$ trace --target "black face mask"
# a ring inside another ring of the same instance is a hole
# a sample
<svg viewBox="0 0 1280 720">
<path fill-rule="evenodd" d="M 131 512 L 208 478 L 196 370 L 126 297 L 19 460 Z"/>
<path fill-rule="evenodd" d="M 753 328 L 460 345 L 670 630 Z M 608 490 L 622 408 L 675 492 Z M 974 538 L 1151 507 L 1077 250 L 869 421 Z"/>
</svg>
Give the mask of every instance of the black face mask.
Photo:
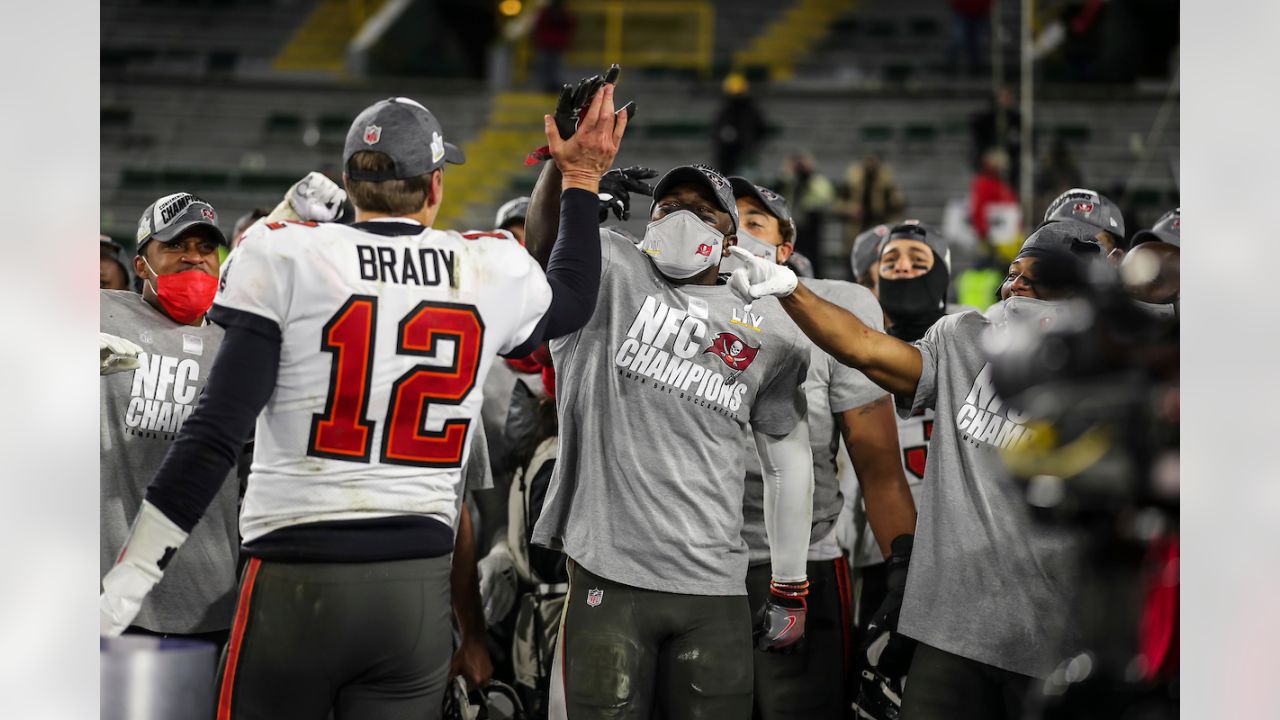
<svg viewBox="0 0 1280 720">
<path fill-rule="evenodd" d="M 949 273 L 945 264 L 935 253 L 933 266 L 925 275 L 910 279 L 897 279 L 879 278 L 879 300 L 891 324 L 888 333 L 908 342 L 920 339 L 928 328 L 944 315 L 949 281 Z"/>
</svg>

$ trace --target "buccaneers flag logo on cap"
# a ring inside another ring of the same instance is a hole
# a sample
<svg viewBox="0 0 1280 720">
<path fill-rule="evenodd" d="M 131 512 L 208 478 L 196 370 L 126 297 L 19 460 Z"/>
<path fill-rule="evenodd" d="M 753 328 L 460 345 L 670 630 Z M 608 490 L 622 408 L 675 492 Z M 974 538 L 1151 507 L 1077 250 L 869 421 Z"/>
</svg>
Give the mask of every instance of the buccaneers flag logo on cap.
<svg viewBox="0 0 1280 720">
<path fill-rule="evenodd" d="M 728 366 L 738 373 L 745 371 L 759 352 L 760 347 L 753 347 L 731 332 L 720 332 L 713 340 L 710 346 L 703 353 L 714 353 Z"/>
</svg>

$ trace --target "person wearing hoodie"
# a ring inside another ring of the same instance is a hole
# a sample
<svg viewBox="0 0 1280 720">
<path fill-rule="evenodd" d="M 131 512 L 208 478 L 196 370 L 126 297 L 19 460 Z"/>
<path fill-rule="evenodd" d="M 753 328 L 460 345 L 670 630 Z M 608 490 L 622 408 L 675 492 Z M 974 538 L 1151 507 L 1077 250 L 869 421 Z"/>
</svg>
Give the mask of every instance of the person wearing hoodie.
<svg viewBox="0 0 1280 720">
<path fill-rule="evenodd" d="M 729 285 L 746 299 L 774 296 L 812 341 L 841 362 L 858 369 L 894 396 L 901 416 L 927 407 L 935 412 L 916 533 L 904 587 L 890 590 L 902 597 L 900 614 L 868 629 L 873 645 L 867 659 L 875 666 L 900 664 L 906 637 L 917 642 L 901 707 L 904 716 L 919 720 L 960 717 L 1017 718 L 1034 679 L 1047 676 L 1059 661 L 1062 649 L 1074 644 L 1067 618 L 1077 562 L 1077 542 L 1069 531 L 1033 522 L 1022 488 L 1010 479 L 1001 461 L 1000 450 L 1029 444 L 1037 432 L 1026 416 L 1002 402 L 994 390 L 983 338 L 1016 322 L 1047 328 L 1072 309 L 1065 301 L 1084 282 L 1087 266 L 1101 257 L 1092 227 L 1076 221 L 1062 220 L 1044 224 L 1026 240 L 1016 258 L 1033 274 L 1035 294 L 1011 290 L 1029 278 L 1010 279 L 1011 294 L 986 315 L 974 311 L 942 316 L 913 343 L 874 330 L 846 310 L 823 300 L 785 269 L 733 250 L 748 266 L 733 273 Z"/>
</svg>

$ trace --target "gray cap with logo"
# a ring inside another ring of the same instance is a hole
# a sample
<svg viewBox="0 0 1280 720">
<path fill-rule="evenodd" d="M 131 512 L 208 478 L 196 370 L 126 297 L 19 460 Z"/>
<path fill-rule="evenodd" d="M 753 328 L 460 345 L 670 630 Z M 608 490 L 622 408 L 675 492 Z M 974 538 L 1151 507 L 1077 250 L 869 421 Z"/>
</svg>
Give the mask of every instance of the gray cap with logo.
<svg viewBox="0 0 1280 720">
<path fill-rule="evenodd" d="M 735 198 L 753 197 L 763 205 L 767 211 L 783 224 L 795 225 L 787 201 L 780 195 L 768 188 L 754 184 L 742 176 L 734 176 L 728 178 Z"/>
<path fill-rule="evenodd" d="M 463 164 L 466 158 L 460 148 L 444 141 L 442 128 L 434 115 L 418 102 L 404 97 L 392 97 L 369 106 L 353 121 L 346 138 L 343 155 L 343 166 L 349 179 L 361 181 L 379 181 L 410 178 L 428 174 L 446 163 Z M 350 160 L 354 154 L 363 151 L 382 152 L 392 160 L 392 168 L 385 171 L 359 171 L 351 169 Z"/>
<path fill-rule="evenodd" d="M 144 246 L 152 240 L 163 242 L 172 240 L 191 230 L 198 231 L 222 244 L 227 244 L 227 240 L 217 225 L 217 213 L 209 203 L 190 193 L 180 192 L 157 199 L 143 213 L 139 222 L 136 239 L 137 254 L 142 254 Z"/>
<path fill-rule="evenodd" d="M 678 185 L 690 184 L 700 186 L 709 191 L 709 196 L 720 208 L 730 215 L 732 223 L 731 234 L 737 231 L 739 220 L 734 194 L 729 182 L 722 174 L 712 168 L 702 165 L 687 165 L 674 168 L 666 173 L 655 185 L 650 215 L 660 199 Z"/>
<path fill-rule="evenodd" d="M 503 204 L 497 211 L 494 222 L 494 227 L 498 229 L 506 229 L 508 225 L 518 222 L 523 223 L 526 219 L 531 200 L 528 196 L 511 199 Z"/>
<path fill-rule="evenodd" d="M 1078 220 L 1123 239 L 1125 235 L 1124 221 L 1118 206 L 1106 197 L 1095 191 L 1083 188 L 1073 188 L 1063 193 L 1050 203 L 1043 217 L 1043 221 L 1068 218 Z"/>
<path fill-rule="evenodd" d="M 1144 242 L 1159 241 L 1180 247 L 1180 207 L 1163 214 L 1150 229 L 1137 232 L 1132 241 L 1132 245 L 1136 246 Z"/>
</svg>

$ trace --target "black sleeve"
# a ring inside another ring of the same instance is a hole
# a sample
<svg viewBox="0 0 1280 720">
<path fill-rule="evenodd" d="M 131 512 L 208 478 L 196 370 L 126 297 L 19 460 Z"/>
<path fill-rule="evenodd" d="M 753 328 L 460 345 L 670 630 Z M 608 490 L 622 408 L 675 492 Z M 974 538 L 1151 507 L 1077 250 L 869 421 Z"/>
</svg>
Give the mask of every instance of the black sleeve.
<svg viewBox="0 0 1280 720">
<path fill-rule="evenodd" d="M 274 391 L 281 345 L 278 328 L 275 333 L 251 329 L 242 324 L 223 323 L 228 327 L 214 361 L 203 393 L 190 417 L 185 421 L 145 495 L 146 499 L 185 531 L 190 532 L 212 501 L 233 468 L 246 441 L 252 438 L 256 418 Z M 223 308 L 223 316 L 236 312 Z"/>
<path fill-rule="evenodd" d="M 529 354 L 543 342 L 572 333 L 586 325 L 595 308 L 601 278 L 601 257 L 598 220 L 599 200 L 596 195 L 582 189 L 570 188 L 561 194 L 559 230 L 546 268 L 546 277 L 552 291 L 552 299 L 547 311 L 529 338 L 508 353 L 506 357 L 522 357 Z"/>
</svg>

